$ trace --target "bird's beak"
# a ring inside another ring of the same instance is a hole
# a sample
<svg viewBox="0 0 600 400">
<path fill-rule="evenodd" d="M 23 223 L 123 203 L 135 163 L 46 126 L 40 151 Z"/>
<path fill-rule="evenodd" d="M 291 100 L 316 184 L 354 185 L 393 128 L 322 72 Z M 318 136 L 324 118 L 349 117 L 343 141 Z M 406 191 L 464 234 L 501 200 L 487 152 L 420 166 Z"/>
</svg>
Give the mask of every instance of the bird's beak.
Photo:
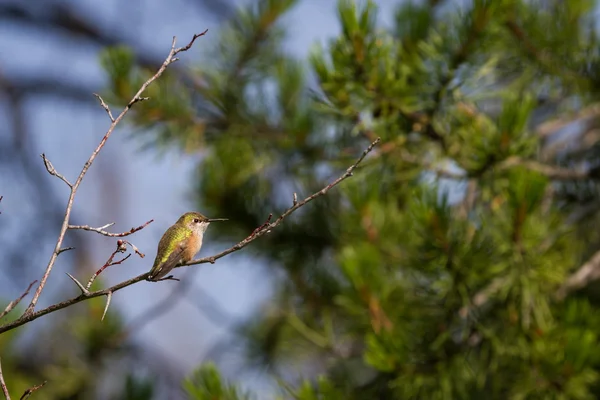
<svg viewBox="0 0 600 400">
<path fill-rule="evenodd" d="M 228 219 L 216 218 L 214 219 L 208 219 L 208 222 L 223 221 L 228 221 Z"/>
</svg>

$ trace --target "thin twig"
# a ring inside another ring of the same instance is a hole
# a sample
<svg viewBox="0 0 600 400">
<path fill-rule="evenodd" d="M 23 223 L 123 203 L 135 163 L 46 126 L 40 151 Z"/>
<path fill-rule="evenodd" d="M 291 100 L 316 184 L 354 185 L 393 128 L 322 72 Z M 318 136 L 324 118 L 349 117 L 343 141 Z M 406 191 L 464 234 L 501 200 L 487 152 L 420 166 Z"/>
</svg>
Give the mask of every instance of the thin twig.
<svg viewBox="0 0 600 400">
<path fill-rule="evenodd" d="M 48 381 L 45 381 L 38 385 L 36 385 L 26 390 L 21 397 L 20 400 L 24 400 L 28 398 L 34 392 L 38 390 L 44 386 L 47 382 Z"/>
<path fill-rule="evenodd" d="M 116 254 L 125 252 L 127 250 L 124 241 L 118 239 L 117 243 L 117 247 L 115 251 L 111 255 L 102 267 L 94 273 L 87 283 L 86 288 L 89 290 L 96 278 L 107 268 L 111 266 L 121 264 L 131 256 L 131 254 L 129 254 L 120 260 L 116 261 L 113 261 Z"/>
<path fill-rule="evenodd" d="M 67 230 L 76 193 L 84 177 L 98 155 L 117 126 L 148 86 L 161 76 L 166 69 L 173 61 L 176 54 L 183 52 L 189 49 L 197 38 L 204 35 L 207 31 L 194 36 L 187 46 L 175 49 L 176 37 L 173 38 L 170 52 L 157 72 L 142 85 L 122 111 L 112 122 L 107 131 L 84 165 L 74 184 L 70 186 L 70 194 L 67 203 L 64 217 L 54 250 L 47 265 L 44 273 L 30 303 L 22 317 L 26 319 L 34 315 L 35 307 L 44 288 L 55 263 L 60 250 Z"/>
<path fill-rule="evenodd" d="M 93 93 L 93 94 L 99 101 L 102 107 L 104 108 L 108 115 L 112 123 L 113 122 L 114 124 L 115 120 L 114 117 L 113 117 L 109 107 L 104 101 L 100 95 L 96 93 Z"/>
<path fill-rule="evenodd" d="M 261 230 L 250 236 L 226 250 L 216 255 L 195 260 L 184 265 L 187 266 L 205 263 L 213 263 L 218 259 L 237 251 L 247 246 L 248 244 L 262 236 L 281 223 L 287 217 L 299 208 L 305 205 L 316 198 L 325 194 L 332 188 L 352 175 L 354 170 L 379 142 L 378 137 L 362 154 L 358 160 L 346 170 L 344 174 L 328 185 L 319 191 L 299 202 L 295 205 L 288 209 L 273 222 L 263 226 Z M 108 295 L 109 292 L 115 292 L 139 282 L 147 280 L 150 275 L 150 271 L 125 281 L 106 289 L 85 293 L 78 296 L 53 305 L 33 313 L 25 314 L 16 320 L 0 326 L 0 334 L 16 328 L 50 313 L 60 310 L 88 299 Z"/>
<path fill-rule="evenodd" d="M 144 228 L 155 220 L 152 219 L 137 227 L 133 227 L 128 231 L 120 233 L 111 233 L 103 230 L 108 227 L 114 225 L 114 222 L 101 227 L 96 228 L 86 225 L 69 225 L 67 229 L 77 230 L 75 229 L 90 231 L 95 232 L 104 236 L 111 237 L 125 237 L 130 235 Z"/>
<path fill-rule="evenodd" d="M 126 245 L 129 245 L 132 249 L 140 258 L 144 258 L 145 256 L 145 254 L 140 252 L 138 248 L 132 243 L 128 241 L 124 240 L 121 241 Z"/>
<path fill-rule="evenodd" d="M 66 177 L 65 177 L 61 174 L 57 172 L 52 164 L 46 157 L 44 153 L 42 153 L 41 156 L 43 160 L 45 166 L 47 170 L 51 175 L 55 176 L 60 179 L 65 183 L 71 188 L 73 188 L 73 185 L 68 181 Z"/>
<path fill-rule="evenodd" d="M 0 313 L 0 319 L 1 319 L 11 311 L 21 302 L 23 298 L 29 294 L 29 292 L 33 286 L 37 281 L 38 280 L 34 280 L 34 281 L 30 283 L 28 287 L 22 295 L 18 298 L 17 299 L 10 302 L 2 313 Z"/>
<path fill-rule="evenodd" d="M 4 379 L 1 366 L 1 361 L 0 363 L 0 386 L 6 400 L 10 400 L 10 395 Z"/>
<path fill-rule="evenodd" d="M 4 196 L 0 196 L 0 203 L 2 201 L 3 197 Z M 0 213 L 1 215 L 1 210 Z"/>
</svg>

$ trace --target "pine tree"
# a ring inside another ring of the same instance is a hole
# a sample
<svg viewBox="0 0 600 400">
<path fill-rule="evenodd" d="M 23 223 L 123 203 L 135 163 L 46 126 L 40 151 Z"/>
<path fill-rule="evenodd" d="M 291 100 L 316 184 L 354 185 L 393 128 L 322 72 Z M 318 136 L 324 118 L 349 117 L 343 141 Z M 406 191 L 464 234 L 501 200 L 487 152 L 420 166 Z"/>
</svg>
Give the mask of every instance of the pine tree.
<svg viewBox="0 0 600 400">
<path fill-rule="evenodd" d="M 506 399 L 537 398 L 592 399 L 600 395 L 600 308 L 592 285 L 579 291 L 572 274 L 599 250 L 597 102 L 600 86 L 599 51 L 593 0 L 474 0 L 464 8 L 450 2 L 400 2 L 393 27 L 385 28 L 378 22 L 376 3 L 339 0 L 337 12 L 342 32 L 323 47 L 316 47 L 307 61 L 295 59 L 283 50 L 284 28 L 280 21 L 297 0 L 256 0 L 224 28 L 212 50 L 186 85 L 167 78 L 149 90 L 152 101 L 135 105 L 135 125 L 152 129 L 138 135 L 149 147 L 207 153 L 197 167 L 197 198 L 206 214 L 230 217 L 233 223 L 212 229 L 222 239 L 238 238 L 260 225 L 268 214 L 286 208 L 294 192 L 305 195 L 321 187 L 378 136 L 383 142 L 353 177 L 246 250 L 265 258 L 276 277 L 276 296 L 238 330 L 250 365 L 265 367 L 281 380 L 282 396 L 303 399 Z M 136 68 L 126 48 L 106 51 L 102 62 L 112 78 L 112 102 L 123 101 L 149 72 Z M 223 382 L 213 366 L 203 368 L 185 385 L 191 398 L 243 399 L 246 395 Z"/>
</svg>

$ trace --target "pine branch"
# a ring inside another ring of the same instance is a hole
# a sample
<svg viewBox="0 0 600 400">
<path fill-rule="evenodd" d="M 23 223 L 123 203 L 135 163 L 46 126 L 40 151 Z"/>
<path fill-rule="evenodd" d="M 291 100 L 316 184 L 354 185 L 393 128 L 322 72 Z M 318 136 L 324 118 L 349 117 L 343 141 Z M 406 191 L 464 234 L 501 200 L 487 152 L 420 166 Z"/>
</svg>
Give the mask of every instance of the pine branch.
<svg viewBox="0 0 600 400">
<path fill-rule="evenodd" d="M 600 279 L 600 249 L 585 263 L 562 284 L 555 294 L 555 297 L 559 300 L 564 300 L 568 294 L 584 287 L 593 281 Z"/>
</svg>

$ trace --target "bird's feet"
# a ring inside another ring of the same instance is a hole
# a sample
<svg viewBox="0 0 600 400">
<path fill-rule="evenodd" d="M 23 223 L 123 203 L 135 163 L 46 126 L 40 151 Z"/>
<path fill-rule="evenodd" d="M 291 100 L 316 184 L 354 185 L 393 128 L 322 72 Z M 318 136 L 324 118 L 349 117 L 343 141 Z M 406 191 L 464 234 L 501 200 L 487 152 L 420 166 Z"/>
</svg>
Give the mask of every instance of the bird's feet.
<svg viewBox="0 0 600 400">
<path fill-rule="evenodd" d="M 152 282 L 158 282 L 167 280 L 180 281 L 180 279 L 176 278 L 175 279 L 173 275 L 169 275 L 169 276 L 163 278 L 157 279 L 153 279 L 150 277 L 146 279 L 147 281 Z"/>
</svg>

